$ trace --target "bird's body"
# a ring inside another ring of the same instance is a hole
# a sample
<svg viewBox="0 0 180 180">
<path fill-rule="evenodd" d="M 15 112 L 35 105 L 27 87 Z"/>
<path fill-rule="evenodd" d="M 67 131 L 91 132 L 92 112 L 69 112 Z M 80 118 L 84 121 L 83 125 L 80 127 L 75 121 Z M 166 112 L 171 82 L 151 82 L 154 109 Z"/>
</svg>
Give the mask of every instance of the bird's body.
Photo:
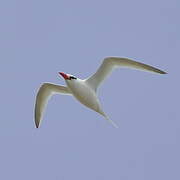
<svg viewBox="0 0 180 180">
<path fill-rule="evenodd" d="M 89 84 L 88 84 L 86 80 L 82 80 L 78 78 L 74 81 L 66 81 L 67 86 L 75 98 L 79 101 L 84 105 L 92 109 L 97 112 L 101 112 L 99 100 L 98 101 L 97 95 L 94 89 L 91 88 Z"/>
<path fill-rule="evenodd" d="M 68 95 L 72 95 L 80 102 L 84 105 L 93 110 L 99 113 L 105 117 L 105 119 L 112 123 L 116 128 L 117 126 L 113 121 L 109 119 L 105 113 L 103 111 L 101 107 L 100 102 L 97 96 L 97 89 L 107 76 L 111 73 L 113 69 L 120 66 L 125 67 L 129 67 L 142 70 L 158 73 L 162 74 L 166 74 L 165 72 L 151 66 L 141 63 L 125 58 L 110 57 L 105 59 L 104 60 L 102 64 L 95 74 L 94 74 L 90 77 L 86 79 L 82 80 L 73 76 L 74 75 L 66 74 L 61 72 L 60 74 L 65 80 L 67 87 L 63 86 L 60 86 L 48 83 L 44 83 L 40 88 L 36 98 L 35 113 L 35 122 L 37 129 L 43 116 L 43 113 L 46 107 L 48 100 L 53 93 L 59 93 Z"/>
</svg>

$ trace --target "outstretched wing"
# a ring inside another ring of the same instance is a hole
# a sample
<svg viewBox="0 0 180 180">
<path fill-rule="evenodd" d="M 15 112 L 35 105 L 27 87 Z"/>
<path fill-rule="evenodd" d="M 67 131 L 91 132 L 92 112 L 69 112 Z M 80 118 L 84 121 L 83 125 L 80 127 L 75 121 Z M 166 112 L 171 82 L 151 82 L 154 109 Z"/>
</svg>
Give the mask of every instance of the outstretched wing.
<svg viewBox="0 0 180 180">
<path fill-rule="evenodd" d="M 35 122 L 36 128 L 38 128 L 40 124 L 41 120 L 43 117 L 43 113 L 45 109 L 49 99 L 51 96 L 52 95 L 58 93 L 65 94 L 69 94 L 69 95 L 71 94 L 68 89 L 67 87 L 56 85 L 48 83 L 44 83 L 40 88 L 38 92 L 36 97 L 35 112 Z"/>
<path fill-rule="evenodd" d="M 105 58 L 103 62 L 95 74 L 94 74 L 86 80 L 94 89 L 98 89 L 97 88 L 103 81 L 112 71 L 114 68 L 121 67 L 135 68 L 136 69 L 146 71 L 163 74 L 165 74 L 167 73 L 163 71 L 154 67 L 135 61 L 131 60 L 127 58 L 109 57 L 107 58 Z"/>
</svg>

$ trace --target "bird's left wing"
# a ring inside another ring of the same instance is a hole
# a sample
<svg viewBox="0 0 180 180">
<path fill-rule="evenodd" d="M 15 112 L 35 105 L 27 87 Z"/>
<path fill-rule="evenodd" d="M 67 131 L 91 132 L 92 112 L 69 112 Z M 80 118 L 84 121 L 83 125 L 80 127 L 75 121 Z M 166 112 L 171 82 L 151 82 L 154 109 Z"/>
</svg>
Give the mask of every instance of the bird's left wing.
<svg viewBox="0 0 180 180">
<path fill-rule="evenodd" d="M 120 67 L 124 67 L 133 68 L 141 70 L 146 71 L 163 74 L 165 74 L 167 73 L 161 70 L 146 64 L 142 63 L 126 58 L 113 57 L 109 57 L 104 59 L 101 65 L 95 74 L 94 74 L 86 80 L 89 85 L 96 90 L 98 87 L 104 80 L 112 71 L 115 68 Z"/>
<path fill-rule="evenodd" d="M 35 112 L 35 122 L 36 128 L 38 128 L 40 123 L 43 116 L 43 113 L 45 109 L 49 99 L 51 96 L 51 95 L 59 93 L 64 94 L 70 95 L 71 94 L 67 87 L 56 85 L 48 83 L 44 83 L 40 88 L 38 92 L 36 97 Z"/>
</svg>

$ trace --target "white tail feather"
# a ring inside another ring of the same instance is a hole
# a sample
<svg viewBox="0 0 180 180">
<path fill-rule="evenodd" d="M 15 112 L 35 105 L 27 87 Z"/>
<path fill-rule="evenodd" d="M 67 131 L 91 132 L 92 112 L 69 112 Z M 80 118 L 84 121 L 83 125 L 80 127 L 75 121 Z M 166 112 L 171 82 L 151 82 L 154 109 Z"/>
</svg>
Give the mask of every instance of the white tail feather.
<svg viewBox="0 0 180 180">
<path fill-rule="evenodd" d="M 115 128 L 119 128 L 117 124 L 110 119 L 109 118 L 102 110 L 96 111 L 99 113 L 104 117 L 105 117 L 106 120 L 112 124 Z"/>
<path fill-rule="evenodd" d="M 105 119 L 112 124 L 115 128 L 119 128 L 117 124 L 106 116 L 105 115 Z"/>
</svg>

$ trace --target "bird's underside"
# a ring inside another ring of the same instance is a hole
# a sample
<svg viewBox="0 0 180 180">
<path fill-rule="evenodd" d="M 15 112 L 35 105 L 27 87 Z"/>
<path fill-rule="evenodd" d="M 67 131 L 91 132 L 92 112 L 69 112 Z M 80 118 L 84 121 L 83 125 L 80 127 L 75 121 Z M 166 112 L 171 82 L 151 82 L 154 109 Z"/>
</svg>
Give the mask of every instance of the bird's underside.
<svg viewBox="0 0 180 180">
<path fill-rule="evenodd" d="M 71 93 L 68 89 L 67 87 L 56 85 L 48 83 L 44 83 L 40 88 L 38 92 L 36 97 L 35 112 L 35 124 L 37 128 L 39 127 L 41 120 L 43 116 L 43 114 L 46 108 L 48 101 L 53 94 L 58 94 L 58 93 L 67 95 L 71 95 Z"/>
<path fill-rule="evenodd" d="M 119 68 L 126 68 L 135 69 L 143 71 L 151 72 L 154 73 L 165 74 L 167 73 L 163 71 L 154 67 L 149 65 L 125 58 L 111 57 L 107 57 L 109 58 L 105 58 L 103 62 L 96 72 L 91 76 L 87 79 L 87 82 L 93 87 L 91 88 L 97 89 L 107 77 L 108 76 L 109 76 L 114 69 Z"/>
<path fill-rule="evenodd" d="M 100 107 L 100 103 L 98 109 L 95 109 L 95 103 L 98 103 L 99 101 L 94 94 L 100 85 L 113 70 L 114 68 L 121 67 L 125 67 L 132 68 L 140 70 L 152 72 L 161 74 L 165 74 L 167 73 L 163 71 L 152 66 L 148 65 L 135 61 L 125 58 L 111 57 L 109 58 L 105 58 L 103 62 L 97 71 L 90 77 L 84 80 L 81 80 L 71 75 L 66 74 L 64 73 L 60 73 L 64 78 L 66 82 L 67 86 L 68 87 L 56 85 L 48 83 L 44 83 L 40 88 L 38 92 L 36 97 L 35 112 L 35 123 L 37 128 L 38 128 L 43 117 L 43 114 L 45 110 L 48 100 L 51 96 L 52 94 L 56 94 L 56 93 L 68 95 L 73 95 L 83 104 L 99 113 L 105 117 L 105 119 L 112 123 L 113 126 L 117 127 L 117 125 L 111 120 L 107 117 Z M 78 97 L 83 97 L 80 99 L 81 98 L 78 99 Z M 92 106 L 90 105 L 93 104 Z"/>
</svg>

